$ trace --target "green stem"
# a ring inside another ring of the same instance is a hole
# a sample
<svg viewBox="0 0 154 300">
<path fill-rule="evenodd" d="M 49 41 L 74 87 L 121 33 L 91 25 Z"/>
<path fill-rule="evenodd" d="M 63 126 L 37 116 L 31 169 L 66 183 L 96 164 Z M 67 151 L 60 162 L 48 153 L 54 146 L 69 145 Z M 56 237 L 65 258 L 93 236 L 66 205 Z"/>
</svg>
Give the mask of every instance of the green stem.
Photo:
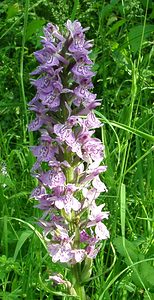
<svg viewBox="0 0 154 300">
<path fill-rule="evenodd" d="M 75 290 L 79 300 L 84 300 L 88 299 L 86 297 L 84 286 L 80 284 L 81 279 L 81 275 L 80 264 L 74 264 L 76 265 L 72 266 L 72 274 L 73 272 L 75 282 L 74 287 Z"/>
</svg>

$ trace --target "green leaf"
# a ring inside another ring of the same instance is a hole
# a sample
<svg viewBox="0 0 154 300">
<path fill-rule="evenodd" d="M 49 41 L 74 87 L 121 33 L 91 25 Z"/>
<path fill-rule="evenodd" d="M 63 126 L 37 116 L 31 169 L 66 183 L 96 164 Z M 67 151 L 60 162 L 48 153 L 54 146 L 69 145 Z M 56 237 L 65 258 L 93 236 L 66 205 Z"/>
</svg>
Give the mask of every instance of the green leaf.
<svg viewBox="0 0 154 300">
<path fill-rule="evenodd" d="M 29 230 L 27 230 L 23 232 L 20 237 L 17 243 L 14 255 L 14 259 L 16 259 L 21 248 L 25 242 L 33 233 L 33 231 Z"/>
<path fill-rule="evenodd" d="M 86 258 L 84 266 L 81 273 L 81 283 L 85 283 L 90 277 L 91 276 L 93 263 L 92 259 L 88 258 Z"/>
<path fill-rule="evenodd" d="M 144 262 L 138 266 L 138 269 L 143 282 L 144 282 L 144 283 L 147 289 L 148 287 L 152 293 L 153 291 L 154 293 L 154 268 L 149 264 L 151 263 L 145 262 Z"/>
<path fill-rule="evenodd" d="M 125 240 L 125 247 L 124 249 L 123 241 L 122 237 L 118 236 L 120 237 L 115 238 L 113 242 L 117 250 L 120 254 L 121 256 L 126 257 L 127 257 L 126 249 L 130 257 L 133 262 L 137 262 L 138 261 L 139 253 L 136 247 L 133 243 L 134 242 L 131 242 L 126 239 Z"/>
<path fill-rule="evenodd" d="M 41 19 L 36 19 L 38 20 L 34 20 L 29 23 L 27 27 L 26 34 L 26 40 L 30 40 L 28 39 L 34 34 L 36 34 L 36 31 L 40 30 L 45 23 L 45 20 Z"/>
<path fill-rule="evenodd" d="M 154 25 L 149 24 L 151 25 L 144 25 L 146 26 L 141 25 L 135 26 L 132 28 L 130 30 L 128 34 L 129 41 L 133 52 L 137 52 L 140 48 L 142 40 L 142 35 L 143 37 L 143 42 L 149 37 L 152 32 L 154 32 Z"/>
<path fill-rule="evenodd" d="M 132 241 L 131 242 L 125 239 L 125 243 L 123 243 L 123 239 L 122 237 L 118 237 L 114 239 L 114 244 L 117 250 L 120 254 L 120 255 L 124 257 L 127 265 L 128 266 L 132 265 L 132 269 L 133 271 L 131 275 L 133 281 L 138 287 L 142 288 L 144 287 L 148 289 L 153 292 L 154 290 L 154 270 L 150 263 L 144 261 L 134 267 L 133 263 L 143 260 L 144 260 L 144 255 L 141 253 L 139 251 Z"/>
<path fill-rule="evenodd" d="M 9 218 L 12 220 L 15 220 L 24 224 L 30 228 L 34 234 L 38 237 L 45 248 L 47 251 L 46 243 L 44 241 L 43 237 L 37 229 L 36 231 L 36 228 L 31 224 L 21 219 L 13 217 Z"/>
<path fill-rule="evenodd" d="M 126 20 L 124 19 L 117 21 L 110 29 L 107 33 L 106 36 L 107 36 L 112 33 L 114 32 L 126 22 Z"/>
<path fill-rule="evenodd" d="M 9 6 L 8 8 L 7 15 L 7 19 L 13 18 L 19 11 L 19 7 L 18 3 L 16 3 L 14 4 Z"/>
<path fill-rule="evenodd" d="M 143 286 L 147 289 L 151 291 L 149 292 L 154 292 L 154 268 L 149 264 L 151 263 L 145 262 L 143 261 L 142 263 L 136 266 L 135 267 L 135 272 L 133 268 L 132 267 L 133 271 L 132 274 L 131 274 L 133 282 L 135 283 L 135 285 L 141 288 L 143 288 Z"/>
</svg>

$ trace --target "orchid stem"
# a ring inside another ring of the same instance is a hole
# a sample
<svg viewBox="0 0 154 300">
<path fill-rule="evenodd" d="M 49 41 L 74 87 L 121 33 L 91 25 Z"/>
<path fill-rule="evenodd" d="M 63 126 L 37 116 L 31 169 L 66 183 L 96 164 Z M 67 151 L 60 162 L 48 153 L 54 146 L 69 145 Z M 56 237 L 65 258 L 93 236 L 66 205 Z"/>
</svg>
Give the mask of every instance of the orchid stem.
<svg viewBox="0 0 154 300">
<path fill-rule="evenodd" d="M 72 268 L 72 272 L 74 276 L 75 281 L 74 288 L 77 294 L 79 300 L 86 300 L 87 298 L 85 292 L 84 286 L 80 284 L 81 276 L 80 265 L 79 263 L 75 265 Z"/>
</svg>

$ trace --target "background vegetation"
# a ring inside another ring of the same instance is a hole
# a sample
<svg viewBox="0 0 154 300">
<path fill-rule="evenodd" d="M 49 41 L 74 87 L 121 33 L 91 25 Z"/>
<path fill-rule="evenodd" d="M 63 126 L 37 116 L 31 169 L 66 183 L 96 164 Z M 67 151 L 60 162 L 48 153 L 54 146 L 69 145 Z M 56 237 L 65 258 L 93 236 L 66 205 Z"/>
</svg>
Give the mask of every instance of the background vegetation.
<svg viewBox="0 0 154 300">
<path fill-rule="evenodd" d="M 29 82 L 29 74 L 37 65 L 33 55 L 33 51 L 40 48 L 40 35 L 42 35 L 42 26 L 48 22 L 54 22 L 62 28 L 68 18 L 80 20 L 83 26 L 90 27 L 87 37 L 94 40 L 94 48 L 92 54 L 97 74 L 94 80 L 95 92 L 102 101 L 102 106 L 95 112 L 104 124 L 101 135 L 106 147 L 106 162 L 108 169 L 103 179 L 110 191 L 99 198 L 100 203 L 106 202 L 106 209 L 110 211 L 110 218 L 106 225 L 110 228 L 111 239 L 102 244 L 102 249 L 94 263 L 92 278 L 86 285 L 87 293 L 92 300 L 141 300 L 154 300 L 154 271 L 153 267 L 154 249 L 152 228 L 153 216 L 154 185 L 153 134 L 154 130 L 153 113 L 154 73 L 154 22 L 154 3 L 150 0 L 74 0 L 35 0 L 3 0 L 0 4 L 0 85 L 0 115 L 1 119 L 0 138 L 1 143 L 0 154 L 0 235 L 1 239 L 0 250 L 0 299 L 6 300 L 19 299 L 35 300 L 40 299 L 61 299 L 61 291 L 52 285 L 47 279 L 52 272 L 65 272 L 61 265 L 55 266 L 46 252 L 36 221 L 40 213 L 34 206 L 34 201 L 29 200 L 29 196 L 36 183 L 30 175 L 33 159 L 28 147 L 37 143 L 37 134 L 28 134 L 27 125 L 33 117 L 27 109 L 27 103 L 34 95 L 34 91 Z"/>
</svg>

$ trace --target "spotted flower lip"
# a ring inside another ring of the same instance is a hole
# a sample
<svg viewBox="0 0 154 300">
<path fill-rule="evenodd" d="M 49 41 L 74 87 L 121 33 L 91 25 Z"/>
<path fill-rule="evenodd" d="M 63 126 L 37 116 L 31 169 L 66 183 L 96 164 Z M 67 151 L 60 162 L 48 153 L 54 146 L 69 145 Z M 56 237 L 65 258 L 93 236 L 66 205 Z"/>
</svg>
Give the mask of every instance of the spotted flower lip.
<svg viewBox="0 0 154 300">
<path fill-rule="evenodd" d="M 39 175 L 39 180 L 46 186 L 52 189 L 53 187 L 62 186 L 63 186 L 66 180 L 64 173 L 60 170 L 61 171 L 56 170 L 58 171 L 52 171 L 53 170 L 43 173 L 40 177 Z"/>
<path fill-rule="evenodd" d="M 36 157 L 41 161 L 49 161 L 53 158 L 56 151 L 56 148 L 55 147 L 51 147 L 51 146 L 47 144 L 47 145 L 34 146 L 30 147 L 31 150 Z"/>
<path fill-rule="evenodd" d="M 43 50 L 39 50 L 34 53 L 35 56 L 39 63 L 44 64 L 49 67 L 50 65 L 50 67 L 59 65 L 59 61 L 57 57 L 55 55 L 54 57 L 52 52 L 56 52 L 56 48 L 53 49 L 49 48 L 48 49 L 44 48 Z"/>
<path fill-rule="evenodd" d="M 36 131 L 41 128 L 41 127 L 43 124 L 44 123 L 42 118 L 40 117 L 38 117 L 35 119 L 29 124 L 28 129 L 31 131 Z"/>
<path fill-rule="evenodd" d="M 85 65 L 82 63 L 76 63 L 74 67 L 71 70 L 73 73 L 75 75 L 81 78 L 81 79 L 85 77 L 86 76 L 88 78 L 90 78 L 94 76 L 96 74 L 92 71 L 91 70 L 90 66 L 86 65 Z"/>
<path fill-rule="evenodd" d="M 102 192 L 107 192 L 107 188 L 100 178 L 100 174 L 106 171 L 107 167 L 102 164 L 104 157 L 104 146 L 100 140 L 94 136 L 96 128 L 100 129 L 103 125 L 97 118 L 94 113 L 93 109 L 100 105 L 100 101 L 92 91 L 93 86 L 92 78 L 95 74 L 92 69 L 93 63 L 89 56 L 92 45 L 92 41 L 86 41 L 85 33 L 89 28 L 83 28 L 78 20 L 73 22 L 68 20 L 65 26 L 65 35 L 59 31 L 58 26 L 50 23 L 44 28 L 44 36 L 41 37 L 42 49 L 34 52 L 39 65 L 30 75 L 39 75 L 38 79 L 31 79 L 31 83 L 36 89 L 36 95 L 29 103 L 29 110 L 37 115 L 27 128 L 31 131 L 40 131 L 39 144 L 29 147 L 36 159 L 32 169 L 32 174 L 38 181 L 38 185 L 32 192 L 30 197 L 37 201 L 36 207 L 42 211 L 42 216 L 38 223 L 41 227 L 43 231 L 43 235 L 46 242 L 49 254 L 54 262 L 66 263 L 70 265 L 78 264 L 89 259 L 95 258 L 100 249 L 100 242 L 110 236 L 107 227 L 103 224 L 104 220 L 108 219 L 109 213 L 104 211 L 104 204 L 97 205 L 96 201 Z M 67 285 L 67 282 L 58 275 L 54 275 L 50 278 L 58 283 Z"/>
</svg>

